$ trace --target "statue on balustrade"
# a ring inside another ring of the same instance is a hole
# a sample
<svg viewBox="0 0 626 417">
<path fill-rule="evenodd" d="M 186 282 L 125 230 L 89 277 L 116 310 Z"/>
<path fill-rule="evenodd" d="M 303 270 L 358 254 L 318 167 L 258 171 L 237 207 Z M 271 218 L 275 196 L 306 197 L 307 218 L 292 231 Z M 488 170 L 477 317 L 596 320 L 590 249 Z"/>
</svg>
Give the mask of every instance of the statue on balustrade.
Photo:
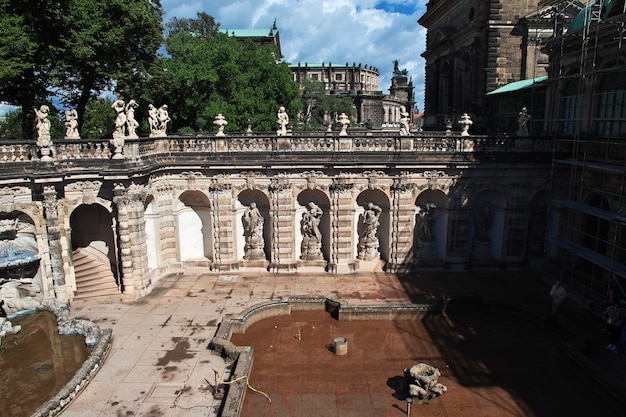
<svg viewBox="0 0 626 417">
<path fill-rule="evenodd" d="M 301 260 L 318 260 L 323 258 L 321 250 L 322 236 L 319 227 L 323 213 L 323 210 L 318 205 L 313 202 L 309 202 L 307 209 L 302 218 L 301 226 L 303 235 Z"/>
<path fill-rule="evenodd" d="M 254 260 L 265 259 L 264 248 L 264 238 L 263 234 L 264 224 L 264 220 L 255 202 L 252 202 L 248 208 L 245 211 L 242 219 L 244 224 L 245 244 L 245 253 L 244 258 L 248 260 Z"/>
<path fill-rule="evenodd" d="M 49 111 L 49 107 L 46 105 L 41 105 L 39 109 L 34 109 L 37 119 L 38 143 L 45 143 L 37 146 L 50 146 L 45 144 L 51 142 L 50 129 L 51 124 L 48 118 Z"/>
<path fill-rule="evenodd" d="M 515 134 L 519 137 L 529 137 L 529 126 L 531 117 L 526 107 L 523 107 L 519 114 L 518 121 L 518 130 Z"/>
<path fill-rule="evenodd" d="M 118 99 L 113 102 L 112 107 L 116 112 L 115 127 L 112 135 L 114 139 L 123 139 L 126 135 L 126 122 L 127 120 L 125 112 L 125 101 Z"/>
<path fill-rule="evenodd" d="M 166 134 L 167 128 L 167 123 L 171 120 L 169 116 L 168 110 L 168 106 L 165 104 L 160 107 L 161 108 L 156 109 L 154 105 L 150 104 L 148 107 L 148 120 L 150 128 L 150 137 L 164 137 L 168 135 Z"/>
<path fill-rule="evenodd" d="M 469 136 L 469 129 L 473 122 L 470 117 L 467 113 L 463 113 L 463 116 L 462 114 L 458 123 L 461 127 L 461 136 Z"/>
<path fill-rule="evenodd" d="M 78 112 L 74 109 L 69 110 L 65 110 L 65 120 L 64 124 L 66 128 L 65 139 L 81 139 L 78 130 Z"/>
<path fill-rule="evenodd" d="M 223 115 L 221 113 L 216 115 L 214 120 L 213 122 L 217 127 L 218 125 L 218 130 L 216 134 L 216 136 L 225 136 L 224 132 L 224 128 L 228 123 Z"/>
<path fill-rule="evenodd" d="M 341 113 L 338 117 L 336 114 L 336 122 L 340 124 L 341 125 L 341 129 L 339 135 L 342 136 L 347 136 L 347 128 L 349 127 L 351 123 L 348 116 L 345 113 Z"/>
<path fill-rule="evenodd" d="M 362 232 L 359 243 L 359 259 L 370 261 L 379 259 L 380 255 L 378 250 L 379 246 L 379 240 L 376 234 L 380 224 L 379 219 L 383 209 L 371 202 L 369 202 L 362 216 Z"/>
<path fill-rule="evenodd" d="M 136 130 L 139 125 L 134 115 L 135 111 L 138 107 L 137 101 L 131 99 L 125 107 L 126 123 L 126 130 L 127 128 L 126 137 L 129 138 L 138 138 Z"/>
<path fill-rule="evenodd" d="M 401 113 L 400 124 L 401 128 L 400 129 L 400 135 L 403 136 L 408 136 L 410 133 L 410 126 L 409 121 L 410 123 L 409 113 L 407 112 L 405 107 L 402 107 Z"/>
<path fill-rule="evenodd" d="M 286 112 L 285 107 L 282 106 L 281 105 L 277 114 L 277 122 L 278 126 L 277 135 L 279 136 L 283 136 L 287 135 L 288 131 L 287 132 L 287 127 L 289 123 L 289 117 L 287 113 Z"/>
</svg>

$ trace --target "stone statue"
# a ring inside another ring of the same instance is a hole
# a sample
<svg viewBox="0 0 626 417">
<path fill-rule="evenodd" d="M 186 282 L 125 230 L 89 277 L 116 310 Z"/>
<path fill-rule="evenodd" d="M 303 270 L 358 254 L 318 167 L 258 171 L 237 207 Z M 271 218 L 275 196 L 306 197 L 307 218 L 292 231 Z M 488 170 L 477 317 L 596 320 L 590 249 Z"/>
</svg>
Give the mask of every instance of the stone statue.
<svg viewBox="0 0 626 417">
<path fill-rule="evenodd" d="M 131 99 L 125 107 L 126 125 L 127 130 L 126 135 L 127 138 L 138 138 L 136 130 L 139 125 L 134 115 L 135 111 L 138 107 L 136 101 Z"/>
<path fill-rule="evenodd" d="M 405 107 L 402 107 L 401 113 L 400 124 L 401 128 L 400 129 L 400 135 L 403 136 L 408 136 L 410 133 L 410 126 L 409 121 L 410 123 L 409 113 L 407 112 Z"/>
<path fill-rule="evenodd" d="M 529 125 L 531 117 L 526 107 L 523 107 L 519 114 L 518 121 L 518 130 L 516 133 L 518 137 L 529 137 Z"/>
<path fill-rule="evenodd" d="M 461 127 L 461 136 L 469 136 L 469 128 L 473 123 L 473 122 L 470 117 L 467 113 L 464 113 L 460 118 L 459 122 L 458 123 Z"/>
<path fill-rule="evenodd" d="M 302 227 L 303 231 L 303 235 L 312 238 L 321 241 L 321 234 L 319 228 L 320 221 L 323 214 L 323 210 L 319 206 L 313 202 L 309 202 L 308 207 L 308 211 L 304 214 Z"/>
<path fill-rule="evenodd" d="M 278 126 L 277 135 L 279 136 L 283 136 L 287 135 L 287 126 L 289 122 L 289 117 L 284 107 L 282 106 L 281 105 L 277 114 L 277 122 Z"/>
<path fill-rule="evenodd" d="M 475 214 L 476 240 L 480 242 L 488 242 L 489 240 L 488 231 L 492 224 L 493 220 L 493 216 L 492 207 L 490 203 L 484 203 L 480 208 Z"/>
<path fill-rule="evenodd" d="M 433 399 L 441 395 L 447 391 L 447 387 L 438 382 L 438 379 L 441 373 L 438 369 L 430 365 L 423 363 L 419 363 L 408 370 L 404 370 L 405 377 L 408 381 L 409 389 L 409 395 L 420 400 L 428 400 Z"/>
<path fill-rule="evenodd" d="M 363 232 L 359 244 L 359 258 L 365 260 L 373 260 L 378 259 L 380 255 L 378 251 L 379 245 L 379 241 L 376 235 L 379 224 L 379 218 L 382 212 L 382 208 L 370 202 L 363 214 L 362 218 Z"/>
<path fill-rule="evenodd" d="M 76 109 L 71 109 L 69 110 L 65 110 L 65 120 L 64 124 L 66 128 L 65 139 L 81 139 L 78 130 L 78 115 Z"/>
<path fill-rule="evenodd" d="M 434 223 L 437 213 L 437 206 L 433 203 L 428 203 L 423 206 L 418 207 L 417 214 L 417 219 L 418 239 L 423 242 L 431 242 L 435 240 L 433 233 L 433 229 Z"/>
<path fill-rule="evenodd" d="M 168 106 L 165 104 L 158 109 L 157 114 L 157 128 L 161 136 L 166 136 L 167 124 L 171 119 L 170 119 L 168 111 Z"/>
<path fill-rule="evenodd" d="M 214 120 L 213 123 L 214 124 L 218 126 L 218 130 L 216 134 L 216 136 L 225 136 L 224 132 L 224 128 L 228 123 L 222 114 L 221 113 L 216 115 Z"/>
<path fill-rule="evenodd" d="M 348 116 L 345 113 L 341 113 L 338 117 L 336 114 L 336 117 L 335 121 L 341 125 L 341 129 L 339 135 L 342 136 L 347 136 L 347 129 L 348 127 L 351 123 Z"/>
<path fill-rule="evenodd" d="M 37 119 L 38 142 L 38 146 L 47 147 L 51 145 L 50 126 L 51 126 L 50 121 L 48 118 L 49 111 L 49 107 L 46 105 L 41 105 L 39 109 L 34 109 Z"/>
<path fill-rule="evenodd" d="M 150 137 L 154 137 L 159 136 L 157 115 L 158 111 L 153 104 L 149 104 L 148 109 L 148 120 L 150 131 Z"/>
<path fill-rule="evenodd" d="M 301 224 L 303 237 L 301 258 L 304 260 L 317 260 L 322 259 L 321 245 L 322 237 L 319 227 L 323 213 L 323 210 L 318 205 L 313 202 L 309 202 L 307 209 L 302 218 Z"/>
<path fill-rule="evenodd" d="M 127 120 L 125 112 L 125 101 L 118 99 L 113 102 L 112 107 L 116 112 L 115 127 L 112 135 L 114 139 L 121 139 L 125 137 L 126 129 L 126 122 Z"/>
<path fill-rule="evenodd" d="M 370 202 L 367 207 L 364 213 L 364 223 L 366 227 L 365 236 L 369 238 L 375 237 L 379 224 L 379 219 L 382 209 L 378 206 Z"/>
<path fill-rule="evenodd" d="M 245 259 L 251 260 L 260 259 L 264 259 L 264 241 L 263 236 L 264 220 L 255 202 L 252 202 L 243 215 L 242 221 L 243 220 L 245 232 Z"/>
</svg>

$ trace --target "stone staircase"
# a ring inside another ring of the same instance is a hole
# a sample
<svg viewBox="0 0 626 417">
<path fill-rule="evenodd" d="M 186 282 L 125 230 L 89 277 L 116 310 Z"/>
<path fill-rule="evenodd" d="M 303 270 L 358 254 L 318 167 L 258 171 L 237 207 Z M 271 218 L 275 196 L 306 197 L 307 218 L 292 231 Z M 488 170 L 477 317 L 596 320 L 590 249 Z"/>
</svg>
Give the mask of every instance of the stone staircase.
<svg viewBox="0 0 626 417">
<path fill-rule="evenodd" d="M 110 266 L 110 262 L 107 256 L 99 250 L 93 246 L 78 248 L 73 251 L 73 262 L 75 271 L 77 292 L 76 290 L 75 298 L 84 298 L 117 295 L 121 294 Z"/>
</svg>

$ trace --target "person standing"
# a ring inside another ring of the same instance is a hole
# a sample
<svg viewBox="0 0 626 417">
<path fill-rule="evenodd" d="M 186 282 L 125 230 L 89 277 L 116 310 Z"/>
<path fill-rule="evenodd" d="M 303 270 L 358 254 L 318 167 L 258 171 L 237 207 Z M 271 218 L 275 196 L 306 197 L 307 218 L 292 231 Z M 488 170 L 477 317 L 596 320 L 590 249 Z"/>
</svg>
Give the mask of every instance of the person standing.
<svg viewBox="0 0 626 417">
<path fill-rule="evenodd" d="M 623 304 L 616 303 L 606 308 L 606 316 L 607 324 L 609 335 L 609 343 L 606 348 L 614 352 L 618 352 L 618 346 L 621 338 L 622 326 L 624 318 L 624 311 Z"/>
<path fill-rule="evenodd" d="M 552 299 L 552 312 L 554 313 L 557 309 L 567 297 L 566 291 L 560 280 L 557 280 L 550 290 L 550 295 Z"/>
</svg>

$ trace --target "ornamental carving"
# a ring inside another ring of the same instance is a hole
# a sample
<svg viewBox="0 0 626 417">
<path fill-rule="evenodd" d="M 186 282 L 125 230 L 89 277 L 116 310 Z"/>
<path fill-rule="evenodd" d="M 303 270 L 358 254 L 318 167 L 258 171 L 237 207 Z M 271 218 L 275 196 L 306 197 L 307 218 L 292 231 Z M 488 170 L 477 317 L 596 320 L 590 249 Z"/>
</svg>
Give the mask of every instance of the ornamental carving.
<svg viewBox="0 0 626 417">
<path fill-rule="evenodd" d="M 82 195 L 82 204 L 91 204 L 95 203 L 99 192 L 102 185 L 102 181 L 81 181 L 73 183 L 67 185 L 66 191 L 71 192 L 80 192 Z"/>
<path fill-rule="evenodd" d="M 405 176 L 400 176 L 402 177 L 397 177 L 393 179 L 392 190 L 399 193 L 405 193 L 410 192 L 414 187 L 415 189 L 415 184 L 410 182 L 409 178 Z"/>
<path fill-rule="evenodd" d="M 269 191 L 277 193 L 281 193 L 291 189 L 291 185 L 288 178 L 283 173 L 282 175 L 271 178 L 270 182 Z"/>
<path fill-rule="evenodd" d="M 368 189 L 372 190 L 378 188 L 378 181 L 379 177 L 384 177 L 385 173 L 381 171 L 366 171 L 362 174 L 368 178 Z"/>
<path fill-rule="evenodd" d="M 18 202 L 20 196 L 28 196 L 30 201 L 30 189 L 26 187 L 17 186 L 15 187 L 0 187 L 0 203 L 6 204 L 7 203 L 13 203 Z"/>
<path fill-rule="evenodd" d="M 232 187 L 230 183 L 226 182 L 228 180 L 224 178 L 219 178 L 217 179 L 212 179 L 210 184 L 209 187 L 209 191 L 213 193 L 218 193 L 227 192 L 231 191 Z"/>
<path fill-rule="evenodd" d="M 320 171 L 306 171 L 302 174 L 306 177 L 307 181 L 307 188 L 311 190 L 313 190 L 317 188 L 317 178 L 319 177 L 323 177 L 324 173 Z"/>
<path fill-rule="evenodd" d="M 181 177 L 187 180 L 187 185 L 189 190 L 195 190 L 197 189 L 197 185 L 196 180 L 199 178 L 207 178 L 205 177 L 207 176 L 200 172 L 194 172 L 188 171 L 180 174 Z"/>
</svg>

